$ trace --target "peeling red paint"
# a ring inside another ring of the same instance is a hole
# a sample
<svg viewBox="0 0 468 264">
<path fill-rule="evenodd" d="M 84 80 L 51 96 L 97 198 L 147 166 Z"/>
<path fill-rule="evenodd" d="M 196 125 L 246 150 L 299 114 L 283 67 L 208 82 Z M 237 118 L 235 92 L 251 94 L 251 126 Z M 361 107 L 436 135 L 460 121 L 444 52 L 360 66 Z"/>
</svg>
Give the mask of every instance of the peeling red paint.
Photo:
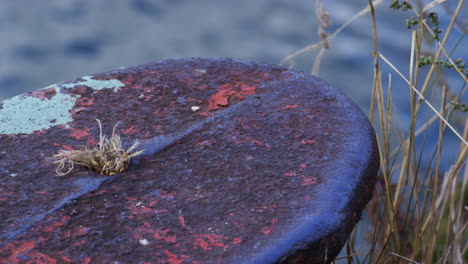
<svg viewBox="0 0 468 264">
<path fill-rule="evenodd" d="M 221 108 L 222 106 L 226 106 L 229 104 L 228 101 L 228 100 L 230 96 L 235 94 L 237 92 L 229 89 L 222 89 L 216 93 L 210 98 L 209 103 L 209 109 L 211 110 L 215 110 Z"/>
<path fill-rule="evenodd" d="M 92 259 L 90 257 L 86 257 L 84 261 L 83 260 L 83 264 L 87 264 L 91 263 Z"/>
<path fill-rule="evenodd" d="M 204 146 L 211 147 L 212 144 L 216 143 L 216 140 L 205 140 L 199 143 L 200 146 Z"/>
<path fill-rule="evenodd" d="M 7 244 L 9 245 L 5 248 L 8 249 L 11 251 L 10 257 L 7 260 L 13 263 L 19 263 L 20 261 L 21 260 L 17 258 L 18 255 L 23 254 L 35 247 L 35 241 L 27 241 L 22 243 L 16 247 L 14 243 Z M 4 251 L 0 249 L 0 252 Z"/>
<path fill-rule="evenodd" d="M 89 233 L 89 229 L 85 227 L 81 226 L 79 227 L 77 227 L 74 234 L 79 237 L 79 236 L 83 236 L 88 234 Z"/>
<path fill-rule="evenodd" d="M 144 101 L 148 102 L 152 100 L 154 96 L 155 95 L 147 95 L 149 96 L 145 96 Z"/>
<path fill-rule="evenodd" d="M 238 84 L 241 86 L 241 91 L 240 96 L 246 97 L 252 95 L 256 93 L 256 88 L 255 86 L 251 86 L 241 83 Z"/>
<path fill-rule="evenodd" d="M 203 249 L 204 250 L 212 250 L 214 246 L 215 247 L 219 247 L 224 249 L 228 249 L 230 247 L 226 245 L 221 241 L 226 240 L 225 236 L 214 234 L 199 234 L 201 235 L 196 235 L 195 244 L 195 248 L 199 247 Z"/>
<path fill-rule="evenodd" d="M 186 101 L 190 103 L 200 104 L 203 103 L 203 100 L 195 98 L 196 97 L 189 96 L 187 98 L 186 96 Z"/>
<path fill-rule="evenodd" d="M 55 87 L 51 87 L 51 88 L 37 90 L 29 93 L 30 96 L 40 99 L 49 99 L 56 95 L 56 91 Z"/>
<path fill-rule="evenodd" d="M 84 137 L 90 136 L 91 135 L 90 130 L 89 128 L 81 129 L 76 128 L 72 128 L 72 132 L 73 131 L 70 135 L 72 137 L 78 140 L 80 140 Z"/>
<path fill-rule="evenodd" d="M 317 183 L 318 178 L 316 177 L 307 176 L 301 175 L 302 181 L 301 185 L 303 186 L 315 184 Z"/>
<path fill-rule="evenodd" d="M 46 133 L 46 131 L 44 130 L 37 130 L 39 131 L 34 131 L 33 134 L 36 135 L 41 135 Z"/>
<path fill-rule="evenodd" d="M 197 247 L 201 247 L 204 250 L 210 250 L 211 248 L 207 242 L 201 238 L 196 238 L 195 243 L 195 247 L 193 248 L 197 249 Z"/>
<path fill-rule="evenodd" d="M 219 87 L 219 91 L 212 95 L 208 102 L 209 110 L 215 110 L 228 105 L 229 103 L 228 101 L 230 97 L 234 95 L 239 101 L 250 95 L 255 94 L 256 90 L 256 86 L 250 86 L 243 83 L 235 83 L 233 84 L 224 84 Z M 240 91 L 236 90 L 240 88 Z"/>
<path fill-rule="evenodd" d="M 133 125 L 131 126 L 122 133 L 127 134 L 132 134 L 137 133 L 142 131 L 142 130 L 137 128 L 137 127 Z"/>
<path fill-rule="evenodd" d="M 172 243 L 176 243 L 177 239 L 175 235 L 167 235 L 168 231 L 169 232 L 171 231 L 168 229 L 157 229 L 154 234 L 154 238 L 158 240 L 161 240 Z"/>
<path fill-rule="evenodd" d="M 82 245 L 86 244 L 87 241 L 84 239 L 81 240 L 74 243 L 73 242 L 73 246 L 78 247 Z"/>
<path fill-rule="evenodd" d="M 68 263 L 72 263 L 73 261 L 69 258 L 66 256 L 61 256 L 62 260 Z"/>
<path fill-rule="evenodd" d="M 82 106 L 90 106 L 94 104 L 94 98 L 85 97 L 81 97 L 77 99 L 77 103 L 75 104 Z"/>
<path fill-rule="evenodd" d="M 74 116 L 79 113 L 89 108 L 87 107 L 76 107 L 74 108 L 73 108 L 71 112 L 73 116 Z"/>
<path fill-rule="evenodd" d="M 20 243 L 17 247 L 14 242 L 9 244 L 3 249 L 0 249 L 0 255 L 5 250 L 9 250 L 10 254 L 8 258 L 4 260 L 7 262 L 0 262 L 3 263 L 28 263 L 49 264 L 53 264 L 57 263 L 57 260 L 49 256 L 34 249 L 36 242 L 34 241 L 28 241 Z M 17 256 L 22 256 L 21 259 Z M 28 260 L 24 261 L 24 259 L 25 258 Z"/>
<path fill-rule="evenodd" d="M 207 112 L 208 111 L 205 111 L 201 112 L 196 112 L 201 116 L 208 117 L 213 116 L 213 113 Z"/>
<path fill-rule="evenodd" d="M 175 193 L 169 193 L 162 190 L 157 190 L 158 197 L 162 198 L 163 199 L 171 199 L 175 197 Z"/>
<path fill-rule="evenodd" d="M 179 222 L 181 226 L 186 227 L 185 218 L 182 216 L 178 216 Z"/>
<path fill-rule="evenodd" d="M 64 150 L 68 150 L 69 151 L 74 150 L 74 147 L 70 145 L 62 145 L 57 143 L 53 143 L 54 146 L 57 146 Z"/>
<path fill-rule="evenodd" d="M 180 264 L 186 261 L 189 257 L 190 256 L 184 255 L 177 255 L 168 250 L 166 250 L 164 251 L 167 257 L 167 259 L 166 259 L 169 264 Z"/>
<path fill-rule="evenodd" d="M 63 226 L 64 224 L 60 222 L 56 222 L 54 223 L 53 224 L 44 230 L 47 232 L 49 232 L 54 230 L 56 228 L 54 227 Z"/>
<path fill-rule="evenodd" d="M 303 140 L 300 142 L 304 145 L 309 144 L 315 144 L 315 141 L 313 140 L 307 139 L 308 140 Z"/>
<path fill-rule="evenodd" d="M 45 254 L 39 252 L 35 252 L 33 253 L 27 254 L 31 259 L 32 260 L 25 262 L 28 264 L 55 264 L 59 262 L 55 259 Z"/>
<path fill-rule="evenodd" d="M 271 235 L 269 234 L 273 231 L 269 228 L 271 227 L 266 226 L 262 228 L 262 233 L 265 235 Z"/>
<path fill-rule="evenodd" d="M 133 205 L 130 205 L 131 212 L 133 215 L 146 214 L 158 214 L 168 212 L 168 210 L 164 209 L 155 209 L 147 207 Z"/>
<path fill-rule="evenodd" d="M 289 109 L 293 109 L 298 107 L 298 105 L 296 104 L 290 104 L 292 105 L 287 105 L 283 108 L 284 110 Z"/>
<path fill-rule="evenodd" d="M 236 245 L 242 243 L 242 239 L 238 237 L 235 237 L 233 240 L 232 244 Z"/>
</svg>

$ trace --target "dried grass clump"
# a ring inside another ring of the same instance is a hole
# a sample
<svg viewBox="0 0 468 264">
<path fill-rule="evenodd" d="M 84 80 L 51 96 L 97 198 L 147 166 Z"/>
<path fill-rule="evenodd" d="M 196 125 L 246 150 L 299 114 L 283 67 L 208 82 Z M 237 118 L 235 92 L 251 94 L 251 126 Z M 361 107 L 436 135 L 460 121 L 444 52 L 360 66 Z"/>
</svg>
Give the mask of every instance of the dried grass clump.
<svg viewBox="0 0 468 264">
<path fill-rule="evenodd" d="M 69 151 L 65 150 L 61 150 L 51 158 L 53 164 L 57 164 L 56 172 L 58 176 L 63 176 L 69 174 L 74 168 L 75 164 L 78 165 L 85 166 L 103 175 L 111 176 L 126 171 L 129 165 L 131 158 L 139 155 L 144 152 L 142 150 L 134 152 L 134 150 L 141 144 L 137 141 L 126 150 L 124 149 L 119 135 L 115 133 L 118 122 L 113 129 L 112 136 L 108 138 L 102 134 L 102 126 L 100 120 L 96 119 L 99 125 L 100 132 L 99 143 L 95 146 L 90 148 L 86 147 L 81 150 L 73 150 Z"/>
</svg>

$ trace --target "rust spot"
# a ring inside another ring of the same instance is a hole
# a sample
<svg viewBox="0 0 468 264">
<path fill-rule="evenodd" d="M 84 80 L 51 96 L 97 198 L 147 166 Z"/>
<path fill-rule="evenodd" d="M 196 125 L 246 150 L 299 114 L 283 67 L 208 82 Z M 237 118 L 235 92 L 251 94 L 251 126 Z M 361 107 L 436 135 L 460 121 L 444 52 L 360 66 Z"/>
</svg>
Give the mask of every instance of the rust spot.
<svg viewBox="0 0 468 264">
<path fill-rule="evenodd" d="M 41 99 L 49 99 L 56 95 L 56 91 L 55 87 L 51 87 L 53 88 L 49 88 L 37 90 L 29 93 L 30 95 L 30 96 Z"/>
</svg>

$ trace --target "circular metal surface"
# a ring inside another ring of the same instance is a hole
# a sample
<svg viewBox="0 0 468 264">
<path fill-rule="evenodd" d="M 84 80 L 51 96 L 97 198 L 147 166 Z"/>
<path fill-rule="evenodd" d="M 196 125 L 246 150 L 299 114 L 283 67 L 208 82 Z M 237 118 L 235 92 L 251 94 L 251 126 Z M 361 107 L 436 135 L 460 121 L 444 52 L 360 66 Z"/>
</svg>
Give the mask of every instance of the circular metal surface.
<svg viewBox="0 0 468 264">
<path fill-rule="evenodd" d="M 374 131 L 360 109 L 346 97 L 315 77 L 276 66 L 223 58 L 193 58 L 172 60 L 111 71 L 55 85 L 3 101 L 0 105 L 0 257 L 5 263 L 25 263 L 29 261 L 48 263 L 210 263 L 329 263 L 339 252 L 371 196 L 379 164 Z M 128 171 L 114 176 L 102 176 L 88 169 L 78 167 L 69 175 L 56 178 L 54 165 L 46 159 L 61 149 L 69 150 L 98 143 L 99 131 L 95 118 L 102 121 L 105 135 L 111 134 L 113 125 L 120 121 L 117 131 L 126 145 L 141 139 L 144 153 L 133 159 Z"/>
</svg>

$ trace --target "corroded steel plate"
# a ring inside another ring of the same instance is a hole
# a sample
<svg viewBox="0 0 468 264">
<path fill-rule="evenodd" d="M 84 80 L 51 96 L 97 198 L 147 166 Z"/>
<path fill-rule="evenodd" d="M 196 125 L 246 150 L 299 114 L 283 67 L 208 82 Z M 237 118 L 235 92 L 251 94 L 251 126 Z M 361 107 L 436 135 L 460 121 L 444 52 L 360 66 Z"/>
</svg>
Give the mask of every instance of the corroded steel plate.
<svg viewBox="0 0 468 264">
<path fill-rule="evenodd" d="M 338 253 L 371 196 L 378 167 L 378 157 L 374 132 L 366 117 L 354 103 L 322 81 L 309 75 L 280 67 L 230 59 L 193 58 L 173 60 L 121 69 L 65 82 L 0 102 L 0 258 L 3 263 L 222 263 L 319 263 L 331 261 Z M 112 127 L 120 121 L 117 131 L 127 145 L 141 139 L 145 153 L 133 160 L 127 172 L 111 176 L 103 176 L 79 166 L 69 175 L 57 178 L 54 165 L 47 159 L 62 149 L 69 150 L 97 144 L 99 137 L 99 128 L 95 120 L 100 118 L 106 135 L 112 134 Z"/>
</svg>

